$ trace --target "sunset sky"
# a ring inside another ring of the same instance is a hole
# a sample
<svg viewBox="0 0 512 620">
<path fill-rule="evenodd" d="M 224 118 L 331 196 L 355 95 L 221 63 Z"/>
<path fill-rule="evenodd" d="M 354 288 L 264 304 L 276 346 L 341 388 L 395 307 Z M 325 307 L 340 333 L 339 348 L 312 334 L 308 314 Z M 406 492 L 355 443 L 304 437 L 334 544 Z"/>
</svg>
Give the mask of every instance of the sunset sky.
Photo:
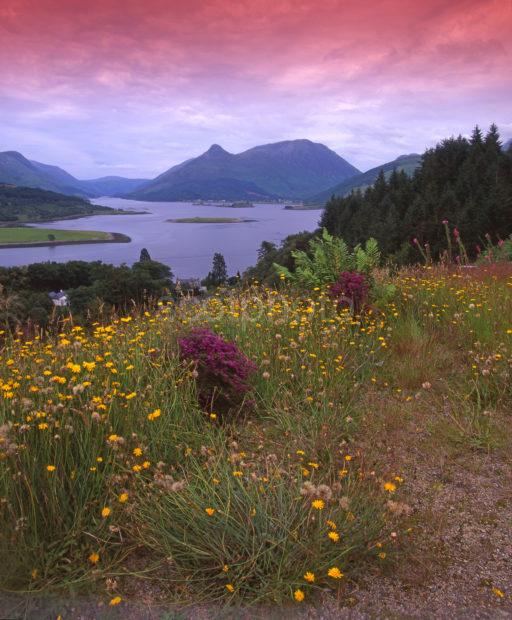
<svg viewBox="0 0 512 620">
<path fill-rule="evenodd" d="M 476 122 L 485 127 L 495 120 L 505 138 L 512 137 L 512 0 L 52 0 L 0 0 L 0 150 L 18 150 L 31 159 L 59 165 L 82 179 L 110 174 L 150 177 L 216 143 L 235 153 L 258 144 L 305 137 L 325 144 L 363 170 L 408 152 L 419 151 L 452 134 L 468 133 Z"/>
</svg>

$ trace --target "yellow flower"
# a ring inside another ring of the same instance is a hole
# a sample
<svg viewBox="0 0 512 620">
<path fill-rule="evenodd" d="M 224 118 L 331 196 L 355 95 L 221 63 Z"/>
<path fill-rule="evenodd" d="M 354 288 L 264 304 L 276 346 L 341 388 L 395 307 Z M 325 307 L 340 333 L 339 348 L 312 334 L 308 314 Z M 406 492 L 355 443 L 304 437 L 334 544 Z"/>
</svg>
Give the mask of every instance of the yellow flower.
<svg viewBox="0 0 512 620">
<path fill-rule="evenodd" d="M 155 420 L 157 418 L 161 415 L 161 410 L 159 409 L 155 409 L 152 413 L 148 414 L 147 419 L 151 421 Z"/>
<path fill-rule="evenodd" d="M 120 503 L 124 503 L 128 501 L 128 497 L 129 497 L 128 493 L 124 492 L 119 495 L 118 500 Z"/>
<path fill-rule="evenodd" d="M 334 542 L 338 542 L 338 541 L 340 537 L 338 533 L 333 531 L 332 531 L 328 533 L 328 537 Z"/>
<path fill-rule="evenodd" d="M 501 590 L 493 586 L 492 591 L 496 596 L 500 598 L 504 598 L 505 595 L 504 594 Z"/>
<path fill-rule="evenodd" d="M 139 457 L 142 455 L 142 449 L 140 447 L 136 447 L 135 449 L 134 447 L 133 454 L 134 456 Z"/>
<path fill-rule="evenodd" d="M 99 560 L 100 558 L 99 554 L 94 552 L 89 556 L 89 560 L 92 564 L 96 564 Z"/>
<path fill-rule="evenodd" d="M 226 588 L 230 593 L 234 592 L 234 586 L 231 584 L 226 584 Z"/>
<path fill-rule="evenodd" d="M 47 465 L 46 469 L 47 469 L 48 472 L 52 472 L 56 470 L 56 467 L 53 465 Z"/>
<path fill-rule="evenodd" d="M 396 490 L 396 486 L 394 483 L 390 482 L 386 482 L 384 485 L 384 489 L 389 492 L 392 493 Z"/>
<path fill-rule="evenodd" d="M 137 395 L 137 393 L 136 392 L 132 392 L 128 394 L 127 393 L 126 398 L 125 396 L 126 400 L 130 400 L 136 397 Z"/>
<path fill-rule="evenodd" d="M 104 507 L 101 512 L 101 516 L 104 518 L 108 517 L 111 513 L 111 509 L 108 507 Z"/>
<path fill-rule="evenodd" d="M 319 499 L 312 501 L 312 507 L 318 510 L 322 510 L 324 508 L 325 504 L 323 500 Z"/>
<path fill-rule="evenodd" d="M 109 603 L 110 606 L 114 606 L 118 605 L 121 601 L 123 599 L 119 596 L 115 596 L 117 597 L 112 598 Z"/>
<path fill-rule="evenodd" d="M 243 473 L 242 471 L 233 471 L 233 476 L 238 477 L 242 477 Z"/>
<path fill-rule="evenodd" d="M 145 461 L 142 463 L 142 467 L 145 469 L 148 469 L 149 468 L 151 464 L 150 461 Z"/>
<path fill-rule="evenodd" d="M 294 591 L 294 597 L 295 601 L 300 602 L 301 602 L 304 600 L 305 596 L 304 592 L 302 590 L 298 589 Z"/>
<path fill-rule="evenodd" d="M 337 527 L 336 523 L 331 520 L 327 520 L 326 523 L 332 530 L 336 530 L 337 528 Z"/>
<path fill-rule="evenodd" d="M 308 572 L 305 573 L 303 577 L 307 582 L 312 583 L 315 581 L 315 576 L 313 572 L 308 571 Z"/>
<path fill-rule="evenodd" d="M 215 509 L 210 507 L 206 507 L 208 508 L 205 508 L 205 512 L 206 512 L 208 516 L 212 516 L 215 512 Z"/>
<path fill-rule="evenodd" d="M 331 567 L 328 571 L 328 576 L 335 579 L 340 579 L 344 576 L 343 574 L 338 567 Z"/>
<path fill-rule="evenodd" d="M 378 555 L 379 558 L 383 560 L 386 558 L 386 553 L 384 552 L 380 552 Z"/>
</svg>

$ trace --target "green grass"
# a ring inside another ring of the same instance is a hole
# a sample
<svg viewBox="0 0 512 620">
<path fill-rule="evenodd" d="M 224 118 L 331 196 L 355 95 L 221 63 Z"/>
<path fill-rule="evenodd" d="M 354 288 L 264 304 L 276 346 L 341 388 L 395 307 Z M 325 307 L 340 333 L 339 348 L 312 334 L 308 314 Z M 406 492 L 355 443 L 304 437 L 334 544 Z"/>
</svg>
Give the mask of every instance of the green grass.
<svg viewBox="0 0 512 620">
<path fill-rule="evenodd" d="M 43 243 L 47 242 L 50 244 L 55 241 L 86 241 L 107 240 L 111 238 L 110 233 L 99 231 L 69 230 L 64 230 L 23 227 L 8 227 L 4 228 L 0 228 L 0 245 L 18 244 Z"/>
</svg>

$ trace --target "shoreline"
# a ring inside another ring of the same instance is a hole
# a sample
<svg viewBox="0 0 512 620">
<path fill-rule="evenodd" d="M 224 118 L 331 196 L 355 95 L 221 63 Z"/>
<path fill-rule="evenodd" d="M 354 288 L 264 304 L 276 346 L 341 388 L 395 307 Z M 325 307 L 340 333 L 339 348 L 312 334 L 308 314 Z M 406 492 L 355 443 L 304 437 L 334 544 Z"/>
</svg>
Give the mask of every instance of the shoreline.
<svg viewBox="0 0 512 620">
<path fill-rule="evenodd" d="M 111 238 L 103 239 L 71 240 L 56 241 L 17 243 L 0 243 L 0 249 L 24 248 L 27 247 L 51 247 L 65 245 L 84 245 L 93 244 L 116 243 L 130 243 L 132 240 L 129 236 L 122 233 L 114 233 L 108 233 Z"/>
<path fill-rule="evenodd" d="M 112 209 L 113 212 L 102 212 L 74 215 L 60 216 L 49 219 L 27 220 L 18 220 L 14 221 L 4 220 L 0 220 L 0 228 L 5 228 L 22 227 L 35 224 L 44 224 L 68 220 L 72 220 L 105 215 L 138 215 L 150 213 L 149 211 L 128 211 L 117 209 Z"/>
</svg>

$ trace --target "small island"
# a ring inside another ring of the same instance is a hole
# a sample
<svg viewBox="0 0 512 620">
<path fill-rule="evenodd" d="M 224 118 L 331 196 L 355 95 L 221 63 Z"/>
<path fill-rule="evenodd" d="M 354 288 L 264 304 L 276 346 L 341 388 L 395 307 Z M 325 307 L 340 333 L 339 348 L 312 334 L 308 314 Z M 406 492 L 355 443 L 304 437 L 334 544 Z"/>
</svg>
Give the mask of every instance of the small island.
<svg viewBox="0 0 512 620">
<path fill-rule="evenodd" d="M 298 204 L 294 205 L 287 205 L 283 208 L 286 210 L 302 211 L 305 210 L 320 210 L 324 208 L 324 205 L 316 204 Z"/>
<path fill-rule="evenodd" d="M 240 218 L 218 217 L 187 217 L 189 218 L 184 218 L 170 219 L 166 221 L 173 223 L 190 224 L 214 224 L 237 223 L 245 223 L 258 221 L 253 219 Z"/>
<path fill-rule="evenodd" d="M 20 227 L 6 227 L 0 229 L 0 248 L 39 247 L 65 245 L 106 243 L 126 243 L 131 241 L 131 238 L 124 234 L 112 232 L 77 230 L 64 230 L 40 228 Z"/>
</svg>

